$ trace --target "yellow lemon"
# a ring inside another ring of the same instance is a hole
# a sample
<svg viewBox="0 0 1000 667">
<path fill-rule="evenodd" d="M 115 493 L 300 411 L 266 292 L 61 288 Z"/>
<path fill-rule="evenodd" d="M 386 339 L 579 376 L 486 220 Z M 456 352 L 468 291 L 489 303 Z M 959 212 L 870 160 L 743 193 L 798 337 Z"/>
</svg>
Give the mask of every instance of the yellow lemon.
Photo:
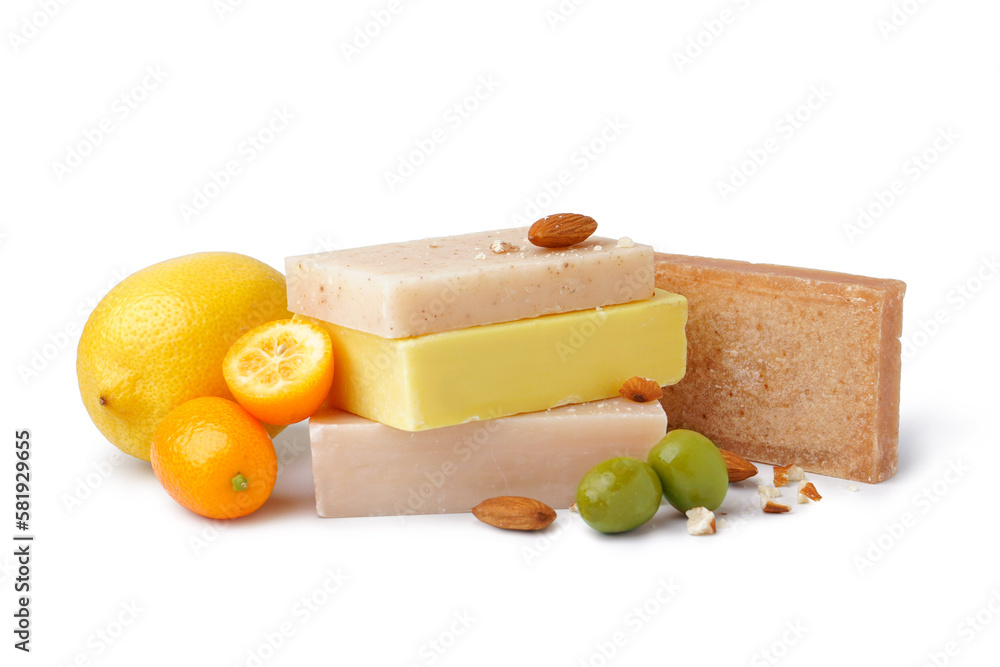
<svg viewBox="0 0 1000 667">
<path fill-rule="evenodd" d="M 158 423 L 174 408 L 191 399 L 210 395 L 233 399 L 223 377 L 222 362 L 230 346 L 243 334 L 266 321 L 289 318 L 284 275 L 258 260 L 236 253 L 206 252 L 175 258 L 143 269 L 118 284 L 99 303 L 85 325 L 77 350 L 77 374 L 83 402 L 92 420 L 107 439 L 128 454 L 149 461 L 152 438 Z M 282 429 L 269 426 L 272 436 Z"/>
</svg>

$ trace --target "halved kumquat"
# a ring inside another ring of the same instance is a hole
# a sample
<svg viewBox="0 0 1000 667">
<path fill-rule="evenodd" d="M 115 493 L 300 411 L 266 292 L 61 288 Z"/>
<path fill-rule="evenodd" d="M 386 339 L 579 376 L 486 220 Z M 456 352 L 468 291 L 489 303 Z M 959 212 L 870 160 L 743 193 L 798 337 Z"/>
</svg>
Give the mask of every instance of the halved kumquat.
<svg viewBox="0 0 1000 667">
<path fill-rule="evenodd" d="M 284 425 L 295 423 L 311 416 L 321 405 L 329 393 L 334 373 L 334 362 L 331 343 L 328 333 L 320 326 L 304 320 L 285 319 L 273 321 L 257 327 L 246 333 L 233 344 L 223 361 L 223 375 L 228 386 L 238 403 L 258 419 L 269 424 Z"/>
</svg>

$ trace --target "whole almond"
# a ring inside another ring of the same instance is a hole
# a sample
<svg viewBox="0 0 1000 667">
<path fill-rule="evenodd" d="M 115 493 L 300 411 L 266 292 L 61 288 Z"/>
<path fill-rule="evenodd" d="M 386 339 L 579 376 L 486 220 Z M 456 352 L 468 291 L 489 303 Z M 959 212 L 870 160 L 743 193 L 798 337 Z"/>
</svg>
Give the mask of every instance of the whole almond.
<svg viewBox="0 0 1000 667">
<path fill-rule="evenodd" d="M 563 248 L 582 242 L 589 238 L 597 229 L 597 222 L 591 217 L 578 214 L 563 213 L 547 216 L 538 220 L 530 227 L 528 237 L 529 242 L 536 246 L 548 248 Z"/>
<path fill-rule="evenodd" d="M 726 464 L 730 483 L 742 481 L 747 479 L 757 474 L 758 470 L 752 463 L 737 454 L 726 450 L 719 449 Z"/>
<path fill-rule="evenodd" d="M 472 514 L 481 521 L 488 524 L 502 529 L 531 531 L 543 529 L 551 524 L 556 518 L 556 512 L 546 504 L 530 498 L 515 496 L 501 496 L 485 500 L 471 510 Z"/>
</svg>

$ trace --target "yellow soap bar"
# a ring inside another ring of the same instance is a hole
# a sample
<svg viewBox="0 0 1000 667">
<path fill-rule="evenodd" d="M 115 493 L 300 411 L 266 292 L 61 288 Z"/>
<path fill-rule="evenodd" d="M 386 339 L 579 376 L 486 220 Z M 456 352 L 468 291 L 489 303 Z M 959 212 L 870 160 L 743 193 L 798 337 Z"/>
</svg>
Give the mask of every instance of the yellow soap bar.
<svg viewBox="0 0 1000 667">
<path fill-rule="evenodd" d="M 654 298 L 630 303 L 399 339 L 390 339 L 324 322 L 332 340 L 336 367 L 329 405 L 405 431 L 419 431 L 618 396 L 622 383 L 632 376 L 649 377 L 664 386 L 678 382 L 685 374 L 687 301 L 683 296 L 657 289 Z"/>
</svg>

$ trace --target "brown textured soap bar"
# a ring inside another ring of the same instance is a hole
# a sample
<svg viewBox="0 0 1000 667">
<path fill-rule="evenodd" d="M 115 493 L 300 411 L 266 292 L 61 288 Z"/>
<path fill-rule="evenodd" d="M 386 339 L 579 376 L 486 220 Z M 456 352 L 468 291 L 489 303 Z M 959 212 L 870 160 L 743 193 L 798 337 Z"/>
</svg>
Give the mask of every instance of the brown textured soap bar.
<svg viewBox="0 0 1000 667">
<path fill-rule="evenodd" d="M 822 271 L 657 253 L 655 257 L 656 287 L 684 295 L 689 301 L 687 374 L 678 384 L 665 388 L 662 402 L 673 428 L 688 428 L 705 434 L 719 446 L 758 462 L 799 465 L 808 471 L 864 482 L 879 482 L 895 474 L 897 463 L 901 355 L 900 344 L 904 283 Z"/>
</svg>

